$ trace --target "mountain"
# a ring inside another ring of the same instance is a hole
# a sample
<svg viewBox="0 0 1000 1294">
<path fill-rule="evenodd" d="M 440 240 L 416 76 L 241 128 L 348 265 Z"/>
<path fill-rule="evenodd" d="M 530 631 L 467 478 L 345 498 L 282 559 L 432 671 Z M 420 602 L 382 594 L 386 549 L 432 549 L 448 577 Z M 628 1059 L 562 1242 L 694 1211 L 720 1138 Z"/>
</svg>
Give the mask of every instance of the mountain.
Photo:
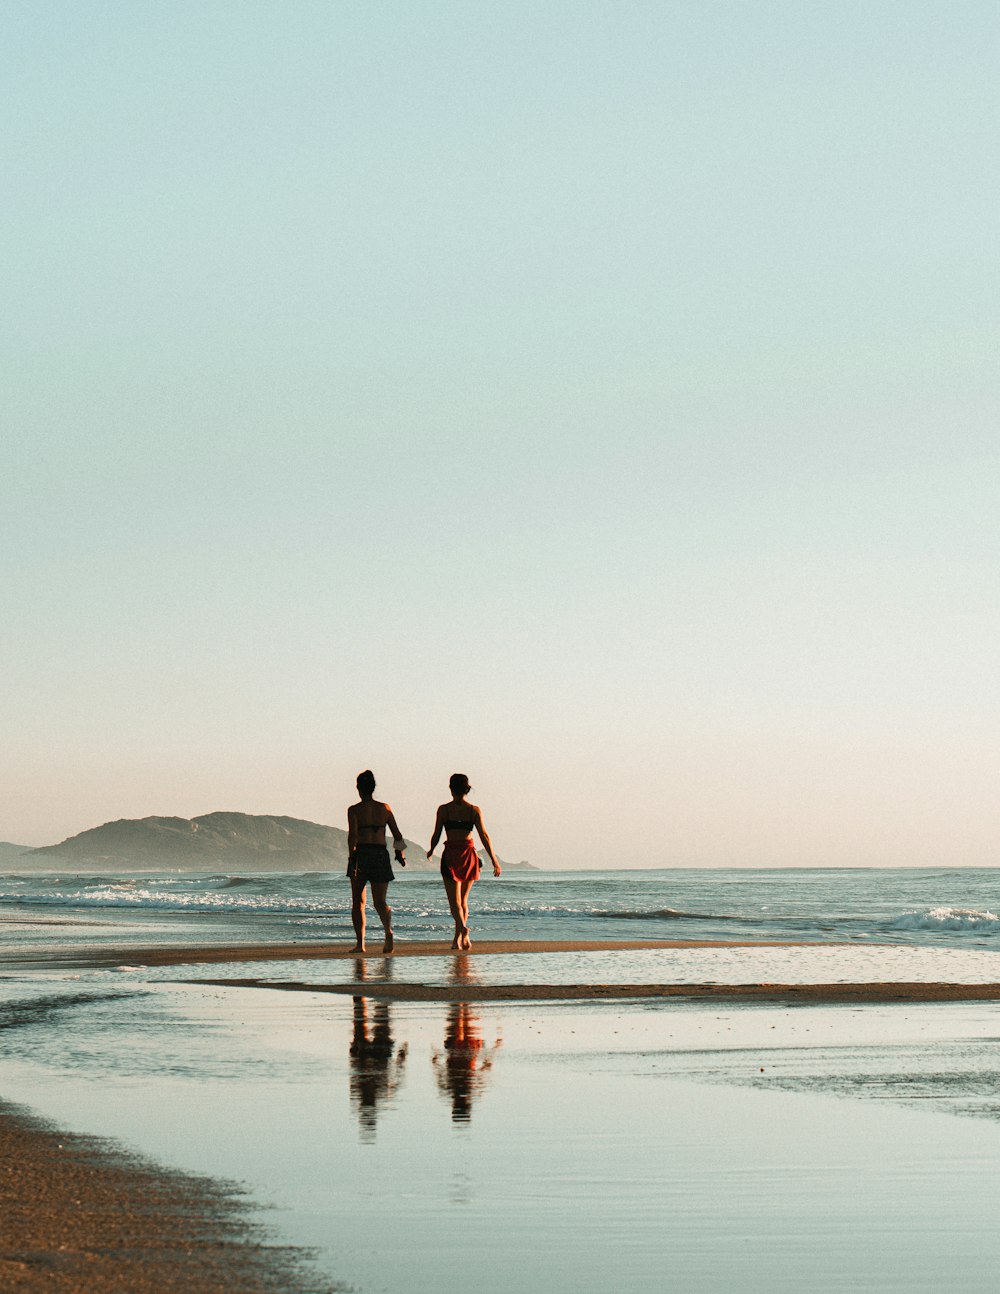
<svg viewBox="0 0 1000 1294">
<path fill-rule="evenodd" d="M 217 811 L 190 820 L 177 817 L 156 817 L 117 820 L 83 832 L 58 844 L 33 850 L 30 856 L 32 863 L 55 866 L 84 864 L 119 870 L 166 868 L 193 870 L 249 871 L 346 869 L 347 857 L 347 831 L 290 817 Z"/>
<path fill-rule="evenodd" d="M 8 842 L 0 842 L 0 865 L 4 866 L 13 865 L 20 858 L 24 855 L 31 852 L 31 846 L 19 845 Z"/>
<path fill-rule="evenodd" d="M 53 868 L 97 867 L 108 870 L 172 869 L 206 871 L 298 871 L 347 869 L 347 831 L 290 817 L 223 812 L 216 812 L 189 820 L 177 817 L 154 817 L 117 820 L 83 832 L 54 845 L 33 849 L 16 856 L 18 866 Z M 436 871 L 438 863 L 427 861 L 424 848 L 407 840 L 407 867 L 414 871 Z M 516 869 L 529 868 L 529 863 L 512 864 Z M 0 856 L 0 861 L 10 864 L 15 859 Z"/>
</svg>

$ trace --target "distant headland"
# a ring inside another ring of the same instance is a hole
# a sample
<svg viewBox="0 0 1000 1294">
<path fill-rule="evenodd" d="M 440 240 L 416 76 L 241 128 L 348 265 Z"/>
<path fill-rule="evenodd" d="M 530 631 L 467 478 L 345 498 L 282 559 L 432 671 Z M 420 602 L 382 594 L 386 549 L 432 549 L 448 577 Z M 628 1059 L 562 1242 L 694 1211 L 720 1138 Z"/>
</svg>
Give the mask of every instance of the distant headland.
<svg viewBox="0 0 1000 1294">
<path fill-rule="evenodd" d="M 191 819 L 158 816 L 110 821 L 53 845 L 37 848 L 0 844 L 0 864 L 11 869 L 77 869 L 82 866 L 118 871 L 163 869 L 230 872 L 301 871 L 347 868 L 347 831 L 291 817 L 230 812 L 216 812 Z M 425 848 L 407 840 L 407 866 L 414 871 L 436 871 L 437 864 L 426 859 Z M 526 861 L 503 866 L 518 870 L 538 870 Z"/>
</svg>

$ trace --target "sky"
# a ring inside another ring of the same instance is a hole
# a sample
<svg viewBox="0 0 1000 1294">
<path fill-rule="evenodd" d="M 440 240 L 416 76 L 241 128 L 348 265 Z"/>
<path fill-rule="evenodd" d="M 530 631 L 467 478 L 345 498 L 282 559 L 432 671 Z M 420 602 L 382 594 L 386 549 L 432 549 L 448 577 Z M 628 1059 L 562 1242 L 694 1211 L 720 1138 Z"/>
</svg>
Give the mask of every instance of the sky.
<svg viewBox="0 0 1000 1294">
<path fill-rule="evenodd" d="M 654 0 L 455 0 L 171 0 L 7 0 L 0 11 L 4 215 L 0 251 L 0 565 L 4 603 L 0 839 L 40 846 L 114 818 L 234 811 L 285 814 L 343 826 L 358 771 L 371 767 L 408 838 L 425 841 L 453 770 L 467 772 L 500 856 L 545 867 L 991 865 L 997 860 L 1000 323 L 997 212 L 1000 207 L 1000 7 L 975 0 Z"/>
</svg>

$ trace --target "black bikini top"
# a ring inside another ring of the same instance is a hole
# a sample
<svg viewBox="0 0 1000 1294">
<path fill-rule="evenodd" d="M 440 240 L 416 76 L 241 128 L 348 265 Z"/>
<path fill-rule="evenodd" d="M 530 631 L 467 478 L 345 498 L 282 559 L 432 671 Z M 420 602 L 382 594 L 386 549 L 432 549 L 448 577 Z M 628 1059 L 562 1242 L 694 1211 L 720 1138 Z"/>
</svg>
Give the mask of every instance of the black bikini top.
<svg viewBox="0 0 1000 1294">
<path fill-rule="evenodd" d="M 454 821 L 443 820 L 443 826 L 448 830 L 463 830 L 471 833 L 474 826 L 474 820 L 452 820 Z"/>
</svg>

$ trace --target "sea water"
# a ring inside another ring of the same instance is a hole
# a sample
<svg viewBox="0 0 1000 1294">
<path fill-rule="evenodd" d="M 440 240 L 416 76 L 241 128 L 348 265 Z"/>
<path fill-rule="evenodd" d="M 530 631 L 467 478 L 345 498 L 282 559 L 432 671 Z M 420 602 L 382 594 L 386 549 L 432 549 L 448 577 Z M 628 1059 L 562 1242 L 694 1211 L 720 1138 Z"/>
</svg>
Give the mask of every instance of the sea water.
<svg viewBox="0 0 1000 1294">
<path fill-rule="evenodd" d="M 499 881 L 486 874 L 471 892 L 472 929 L 478 938 L 522 940 L 748 940 L 889 943 L 957 948 L 1000 948 L 1000 887 L 995 869 L 782 869 L 764 870 L 728 869 L 674 869 L 531 872 L 508 870 Z M 349 886 L 340 872 L 237 874 L 135 872 L 126 874 L 72 873 L 0 875 L 0 917 L 86 920 L 147 931 L 155 927 L 204 942 L 216 937 L 284 941 L 296 939 L 352 940 Z M 398 937 L 412 940 L 449 938 L 453 930 L 439 877 L 398 870 L 390 895 Z"/>
</svg>

